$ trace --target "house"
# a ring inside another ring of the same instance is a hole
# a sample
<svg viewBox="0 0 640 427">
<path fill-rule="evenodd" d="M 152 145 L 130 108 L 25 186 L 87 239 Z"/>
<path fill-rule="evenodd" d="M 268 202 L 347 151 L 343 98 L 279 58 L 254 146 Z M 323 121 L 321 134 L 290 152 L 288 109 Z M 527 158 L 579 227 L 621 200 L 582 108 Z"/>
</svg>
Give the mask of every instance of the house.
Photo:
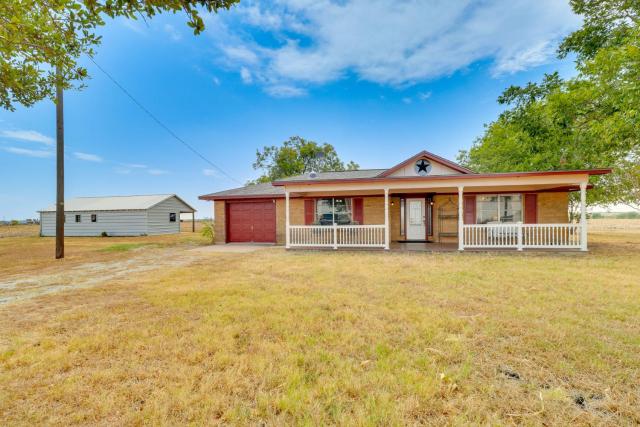
<svg viewBox="0 0 640 427">
<path fill-rule="evenodd" d="M 433 242 L 448 243 L 459 250 L 474 248 L 547 248 L 587 250 L 585 197 L 590 176 L 610 173 L 608 169 L 518 172 L 508 173 L 477 173 L 427 151 L 422 152 L 388 169 L 377 169 L 314 173 L 291 177 L 266 184 L 251 185 L 201 196 L 200 200 L 213 200 L 217 242 L 265 242 L 283 244 L 288 248 L 313 247 L 356 247 L 388 249 L 411 242 Z M 568 212 L 569 192 L 579 191 L 581 198 L 581 219 L 579 223 L 569 223 Z"/>
<path fill-rule="evenodd" d="M 194 220 L 196 210 L 174 194 L 148 195 L 97 197 L 81 197 L 65 201 L 65 236 L 100 236 L 103 232 L 110 236 L 129 236 L 171 234 L 180 232 L 180 213 L 191 213 Z M 56 219 L 55 204 L 40 212 L 40 236 L 56 236 Z"/>
</svg>

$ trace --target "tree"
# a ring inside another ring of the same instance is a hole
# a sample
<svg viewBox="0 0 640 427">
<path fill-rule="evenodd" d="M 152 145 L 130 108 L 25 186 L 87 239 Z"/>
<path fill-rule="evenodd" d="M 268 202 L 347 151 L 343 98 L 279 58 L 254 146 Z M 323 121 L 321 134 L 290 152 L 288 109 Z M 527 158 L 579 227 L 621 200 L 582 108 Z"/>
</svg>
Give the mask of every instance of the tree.
<svg viewBox="0 0 640 427">
<path fill-rule="evenodd" d="M 458 158 L 463 165 L 482 172 L 569 169 L 612 167 L 612 175 L 591 178 L 600 184 L 589 194 L 588 203 L 602 205 L 622 203 L 637 207 L 640 202 L 640 56 L 640 31 L 639 27 L 640 3 L 622 0 L 573 0 L 572 5 L 575 12 L 585 14 L 583 27 L 566 38 L 559 47 L 559 57 L 575 52 L 578 75 L 574 78 L 564 81 L 555 73 L 544 77 L 541 83 L 530 83 L 524 87 L 512 86 L 505 90 L 498 102 L 509 107 L 496 120 L 487 126 L 484 134 L 476 140 L 469 151 L 461 151 Z"/>
<path fill-rule="evenodd" d="M 339 158 L 337 153 L 332 145 L 327 143 L 320 144 L 294 135 L 280 146 L 265 146 L 262 151 L 256 150 L 256 160 L 253 164 L 253 169 L 262 169 L 266 172 L 256 180 L 249 183 L 261 183 L 270 182 L 281 178 L 308 173 L 313 171 L 317 172 L 355 170 L 359 169 L 359 165 L 351 161 L 345 165 Z"/>
<path fill-rule="evenodd" d="M 0 106 L 13 111 L 18 103 L 27 107 L 45 98 L 54 100 L 56 83 L 60 83 L 64 89 L 81 88 L 83 82 L 88 76 L 86 69 L 78 65 L 78 59 L 83 55 L 93 56 L 95 47 L 100 44 L 101 37 L 95 34 L 96 29 L 105 24 L 104 18 L 126 17 L 132 19 L 151 17 L 164 11 L 176 13 L 182 11 L 188 15 L 188 24 L 197 35 L 204 30 L 204 24 L 199 11 L 203 9 L 209 12 L 215 12 L 221 8 L 228 8 L 240 0 L 8 0 L 0 2 Z M 61 71 L 60 77 L 56 77 L 56 67 Z"/>
</svg>

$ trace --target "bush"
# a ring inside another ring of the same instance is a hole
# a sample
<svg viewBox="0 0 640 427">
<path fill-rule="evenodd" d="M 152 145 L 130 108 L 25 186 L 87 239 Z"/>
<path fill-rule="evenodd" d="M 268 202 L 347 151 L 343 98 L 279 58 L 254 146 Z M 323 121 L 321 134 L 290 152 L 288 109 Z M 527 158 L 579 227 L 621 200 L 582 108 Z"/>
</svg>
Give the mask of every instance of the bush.
<svg viewBox="0 0 640 427">
<path fill-rule="evenodd" d="M 215 233 L 214 226 L 213 222 L 204 222 L 203 227 L 201 230 L 201 235 L 209 239 L 211 244 L 215 244 Z"/>
<path fill-rule="evenodd" d="M 101 237 L 108 237 L 108 235 L 106 231 L 104 231 L 101 233 Z"/>
</svg>

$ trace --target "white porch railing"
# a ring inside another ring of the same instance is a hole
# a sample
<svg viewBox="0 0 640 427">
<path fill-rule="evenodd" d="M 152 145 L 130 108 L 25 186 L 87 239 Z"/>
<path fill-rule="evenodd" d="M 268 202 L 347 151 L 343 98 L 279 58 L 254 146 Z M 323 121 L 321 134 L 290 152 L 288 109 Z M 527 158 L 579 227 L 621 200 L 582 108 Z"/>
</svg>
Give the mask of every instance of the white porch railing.
<svg viewBox="0 0 640 427">
<path fill-rule="evenodd" d="M 331 247 L 335 249 L 342 247 L 385 248 L 385 225 L 334 225 L 332 226 L 308 225 L 293 225 L 289 226 L 289 247 Z"/>
<path fill-rule="evenodd" d="M 511 223 L 502 223 L 498 224 L 463 224 L 462 248 L 515 248 L 519 250 L 527 248 L 574 249 L 581 249 L 581 224 L 533 224 Z"/>
</svg>

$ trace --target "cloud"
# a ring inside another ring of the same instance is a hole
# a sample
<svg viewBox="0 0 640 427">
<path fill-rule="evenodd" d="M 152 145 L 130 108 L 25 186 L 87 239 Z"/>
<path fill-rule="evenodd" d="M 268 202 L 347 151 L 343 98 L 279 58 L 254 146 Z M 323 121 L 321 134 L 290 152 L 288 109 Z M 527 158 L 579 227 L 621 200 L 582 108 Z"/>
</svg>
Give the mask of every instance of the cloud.
<svg viewBox="0 0 640 427">
<path fill-rule="evenodd" d="M 412 99 L 409 97 L 404 97 L 403 99 L 402 97 L 402 102 L 407 105 L 412 103 Z"/>
<path fill-rule="evenodd" d="M 131 19 L 129 19 L 123 18 L 121 21 L 124 26 L 130 30 L 138 34 L 146 36 L 147 32 L 143 26 L 139 23 L 138 22 Z"/>
<path fill-rule="evenodd" d="M 218 172 L 216 170 L 212 169 L 203 169 L 203 175 L 211 177 L 219 176 Z"/>
<path fill-rule="evenodd" d="M 168 174 L 168 171 L 159 169 L 150 169 L 146 172 L 148 172 L 148 174 L 156 176 L 161 175 Z"/>
<path fill-rule="evenodd" d="M 144 164 L 130 163 L 122 163 L 121 165 L 127 168 L 141 169 L 145 169 L 149 167 L 148 166 Z"/>
<path fill-rule="evenodd" d="M 298 97 L 303 96 L 307 94 L 306 90 L 298 87 L 287 85 L 275 85 L 273 86 L 269 86 L 265 88 L 265 92 L 274 97 L 279 98 L 283 98 Z"/>
<path fill-rule="evenodd" d="M 420 101 L 425 101 L 429 99 L 433 93 L 430 91 L 427 92 L 419 92 L 417 96 Z"/>
<path fill-rule="evenodd" d="M 103 160 L 100 156 L 93 154 L 86 153 L 80 152 L 74 152 L 73 154 L 75 158 L 76 158 L 80 160 L 92 162 L 102 162 Z"/>
<path fill-rule="evenodd" d="M 258 83 L 266 88 L 293 87 L 299 91 L 352 76 L 357 79 L 394 87 L 403 87 L 449 75 L 480 61 L 488 61 L 493 76 L 525 70 L 554 60 L 554 51 L 560 39 L 580 25 L 580 18 L 572 13 L 568 2 L 557 0 L 486 0 L 481 2 L 425 0 L 421 1 L 373 0 L 281 0 L 277 2 L 250 2 L 235 9 L 237 13 L 212 18 L 215 39 L 225 65 L 239 71 L 245 83 Z M 281 96 L 282 90 L 264 89 L 271 96 Z"/>
<path fill-rule="evenodd" d="M 173 25 L 169 24 L 165 24 L 163 28 L 163 29 L 169 36 L 173 41 L 178 41 L 182 39 L 182 35 Z"/>
<path fill-rule="evenodd" d="M 14 154 L 26 156 L 31 157 L 41 158 L 45 158 L 52 157 L 53 153 L 52 151 L 27 149 L 15 147 L 3 147 L 3 150 Z"/>
<path fill-rule="evenodd" d="M 42 134 L 36 131 L 30 130 L 5 130 L 0 132 L 0 136 L 7 138 L 26 141 L 33 142 L 41 143 L 47 145 L 52 145 L 56 142 L 54 139 L 48 136 Z"/>
<path fill-rule="evenodd" d="M 219 78 L 215 76 L 212 76 L 212 81 L 216 86 L 220 86 L 221 82 Z"/>
<path fill-rule="evenodd" d="M 252 82 L 252 78 L 251 73 L 248 68 L 244 67 L 243 66 L 240 70 L 240 75 L 242 79 L 245 84 L 249 84 Z"/>
</svg>

